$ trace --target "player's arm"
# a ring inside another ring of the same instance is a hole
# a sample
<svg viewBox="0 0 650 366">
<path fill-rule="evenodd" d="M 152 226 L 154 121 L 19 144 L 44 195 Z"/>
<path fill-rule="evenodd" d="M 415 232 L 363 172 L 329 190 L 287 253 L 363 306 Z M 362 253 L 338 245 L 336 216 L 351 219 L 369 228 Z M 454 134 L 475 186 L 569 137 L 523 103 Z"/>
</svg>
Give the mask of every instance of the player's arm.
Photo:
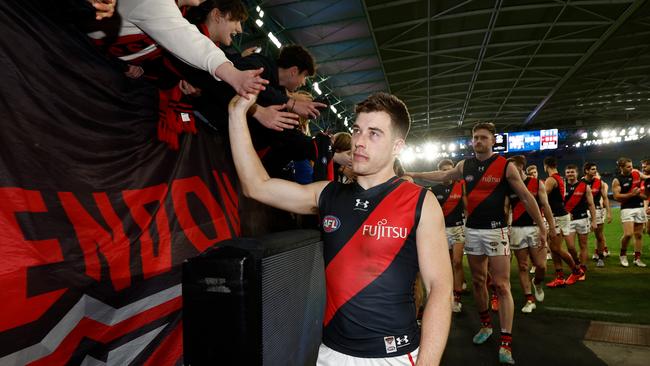
<svg viewBox="0 0 650 366">
<path fill-rule="evenodd" d="M 586 187 L 586 190 L 585 195 L 587 200 L 589 213 L 590 213 L 591 226 L 594 231 L 597 227 L 596 218 L 596 213 L 593 195 L 590 186 L 585 183 Z"/>
<path fill-rule="evenodd" d="M 555 178 L 549 177 L 549 178 L 545 180 L 545 185 L 544 185 L 546 193 L 548 194 L 557 186 L 557 182 Z"/>
<path fill-rule="evenodd" d="M 608 187 L 607 183 L 601 181 L 601 195 L 603 202 L 603 207 L 606 209 L 607 213 L 607 224 L 611 223 L 612 219 L 612 214 L 610 202 L 608 196 Z"/>
<path fill-rule="evenodd" d="M 280 209 L 299 214 L 313 214 L 317 213 L 319 195 L 329 182 L 318 182 L 307 185 L 303 185 L 280 179 L 270 178 L 254 149 L 246 119 L 247 110 L 255 101 L 255 96 L 248 94 L 249 100 L 238 96 L 234 97 L 229 105 L 229 132 L 233 159 L 240 181 L 244 195 L 263 203 Z"/>
<path fill-rule="evenodd" d="M 462 170 L 464 161 L 461 161 L 452 169 L 445 171 L 436 170 L 438 171 L 421 172 L 406 172 L 405 175 L 408 175 L 414 178 L 423 179 L 429 181 L 439 182 L 443 182 L 452 180 L 454 181 L 462 179 Z"/>
<path fill-rule="evenodd" d="M 466 185 L 464 181 L 463 180 L 462 187 L 462 197 L 463 209 L 464 217 L 466 218 L 468 217 L 468 213 L 467 209 L 468 205 L 468 201 L 466 189 Z"/>
<path fill-rule="evenodd" d="M 522 180 L 518 170 L 514 164 L 508 164 L 506 168 L 506 178 L 511 188 L 517 195 L 524 206 L 528 214 L 533 218 L 539 229 L 540 240 L 542 245 L 546 245 L 546 228 L 543 221 L 539 207 L 532 193 L 530 193 Z"/>
<path fill-rule="evenodd" d="M 628 199 L 638 195 L 640 191 L 638 188 L 633 188 L 630 192 L 626 193 L 621 193 L 621 188 L 620 183 L 616 177 L 612 182 L 613 198 L 620 202 L 622 202 Z"/>
<path fill-rule="evenodd" d="M 544 215 L 549 226 L 549 233 L 551 237 L 555 237 L 556 235 L 555 227 L 555 223 L 552 211 L 550 205 L 548 201 L 548 197 L 545 189 L 538 189 L 538 194 L 539 200 L 541 204 Z"/>
<path fill-rule="evenodd" d="M 423 316 L 420 348 L 416 365 L 439 365 L 448 337 L 451 320 L 452 272 L 449 258 L 443 215 L 439 204 L 431 192 L 427 192 L 425 198 L 419 223 L 416 234 L 416 239 L 419 265 L 423 283 L 429 295 Z"/>
</svg>

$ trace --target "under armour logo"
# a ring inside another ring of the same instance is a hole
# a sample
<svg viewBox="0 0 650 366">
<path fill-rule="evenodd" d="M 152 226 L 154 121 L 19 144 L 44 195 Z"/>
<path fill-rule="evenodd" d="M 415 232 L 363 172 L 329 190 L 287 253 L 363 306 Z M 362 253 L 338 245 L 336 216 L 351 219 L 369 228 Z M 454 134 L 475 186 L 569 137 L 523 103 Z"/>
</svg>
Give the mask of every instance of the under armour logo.
<svg viewBox="0 0 650 366">
<path fill-rule="evenodd" d="M 356 209 L 367 209 L 369 204 L 369 200 L 368 202 L 367 200 L 361 201 L 361 199 L 356 199 L 355 208 Z M 362 208 L 359 207 L 363 206 L 362 207 Z"/>
<path fill-rule="evenodd" d="M 409 343 L 408 336 L 406 335 L 402 336 L 404 337 L 400 337 L 396 338 L 396 342 L 398 346 L 405 345 Z"/>
<path fill-rule="evenodd" d="M 479 172 L 483 172 L 485 169 L 485 167 L 483 166 L 479 166 L 478 168 Z"/>
</svg>

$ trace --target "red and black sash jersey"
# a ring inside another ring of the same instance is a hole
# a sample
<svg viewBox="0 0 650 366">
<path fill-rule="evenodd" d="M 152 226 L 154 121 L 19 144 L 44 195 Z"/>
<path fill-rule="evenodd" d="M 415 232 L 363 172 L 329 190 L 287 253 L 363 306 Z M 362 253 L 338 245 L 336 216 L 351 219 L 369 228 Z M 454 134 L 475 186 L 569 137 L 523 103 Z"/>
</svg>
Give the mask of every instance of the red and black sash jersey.
<svg viewBox="0 0 650 366">
<path fill-rule="evenodd" d="M 462 199 L 464 182 L 461 180 L 450 185 L 446 184 L 441 184 L 431 187 L 431 191 L 436 197 L 442 209 L 445 219 L 445 226 L 450 227 L 463 226 L 464 205 Z"/>
<path fill-rule="evenodd" d="M 642 185 L 640 175 L 638 171 L 632 171 L 630 175 L 625 176 L 619 173 L 616 177 L 620 184 L 622 194 L 628 193 L 635 188 L 643 189 Z M 643 207 L 643 201 L 640 196 L 635 196 L 621 202 L 621 209 L 636 208 Z"/>
<path fill-rule="evenodd" d="M 602 180 L 598 178 L 594 178 L 590 181 L 585 178 L 583 180 L 589 185 L 591 189 L 594 202 L 595 208 L 598 209 L 602 207 L 601 204 L 602 197 L 601 196 L 602 184 Z"/>
<path fill-rule="evenodd" d="M 356 183 L 350 184 L 331 182 L 325 188 L 319 197 L 319 212 L 322 224 L 327 298 L 323 326 L 323 343 L 334 350 L 351 356 L 372 358 L 397 356 L 411 352 L 419 346 L 420 331 L 417 324 L 413 293 L 413 285 L 419 268 L 416 244 L 416 233 L 426 189 L 394 177 L 384 183 L 366 190 Z"/>
<path fill-rule="evenodd" d="M 650 200 L 650 178 L 646 178 L 643 185 L 644 190 L 644 194 L 648 197 L 647 200 Z"/>
<path fill-rule="evenodd" d="M 530 226 L 534 226 L 536 225 L 533 219 L 526 210 L 524 205 L 516 194 L 512 193 L 510 196 L 510 203 L 512 210 L 512 221 L 511 226 L 519 227 Z M 535 198 L 535 199 L 541 209 L 541 204 L 539 200 L 539 196 L 540 180 L 528 177 L 523 181 L 528 190 Z"/>
<path fill-rule="evenodd" d="M 471 158 L 464 161 L 463 171 L 463 175 L 466 186 L 467 204 L 467 211 L 468 215 L 466 226 L 470 228 L 480 229 L 501 228 L 506 227 L 505 211 L 504 207 L 505 201 L 508 191 L 508 184 L 505 175 L 508 162 L 503 156 L 495 154 L 488 159 L 481 161 L 475 158 Z"/>
<path fill-rule="evenodd" d="M 588 185 L 584 180 L 579 180 L 572 184 L 567 182 L 566 186 L 565 205 L 566 210 L 571 214 L 572 221 L 588 217 L 588 204 L 586 196 L 586 192 Z"/>
<path fill-rule="evenodd" d="M 554 173 L 549 179 L 554 178 L 557 184 L 548 195 L 548 199 L 550 207 L 554 217 L 559 217 L 564 216 L 568 213 L 564 206 L 565 188 L 565 183 L 562 177 L 558 173 Z"/>
</svg>

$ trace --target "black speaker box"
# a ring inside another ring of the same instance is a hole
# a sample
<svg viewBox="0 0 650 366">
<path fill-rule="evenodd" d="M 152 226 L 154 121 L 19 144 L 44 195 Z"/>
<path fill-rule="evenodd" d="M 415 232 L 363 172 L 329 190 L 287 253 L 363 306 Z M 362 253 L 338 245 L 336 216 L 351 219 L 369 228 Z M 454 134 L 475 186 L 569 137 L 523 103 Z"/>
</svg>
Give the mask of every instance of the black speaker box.
<svg viewBox="0 0 650 366">
<path fill-rule="evenodd" d="M 226 241 L 194 258 L 183 263 L 183 324 L 184 362 L 185 366 L 210 365 L 229 365 L 302 366 L 315 364 L 321 339 L 322 323 L 325 299 L 324 268 L 320 235 L 316 230 L 296 230 L 267 235 L 256 239 L 235 239 Z"/>
</svg>

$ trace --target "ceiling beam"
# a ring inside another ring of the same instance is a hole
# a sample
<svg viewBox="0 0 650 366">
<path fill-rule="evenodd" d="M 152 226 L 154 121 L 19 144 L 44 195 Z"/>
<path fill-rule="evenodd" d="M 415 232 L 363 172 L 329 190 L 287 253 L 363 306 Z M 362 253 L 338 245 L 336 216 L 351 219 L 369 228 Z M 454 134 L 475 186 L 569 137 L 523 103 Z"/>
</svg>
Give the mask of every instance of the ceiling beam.
<svg viewBox="0 0 650 366">
<path fill-rule="evenodd" d="M 514 82 L 510 90 L 502 102 L 495 114 L 495 118 L 499 115 L 510 97 L 517 86 L 522 79 L 523 76 L 548 37 L 558 22 L 560 18 L 566 9 L 569 2 L 565 2 L 563 6 L 556 16 L 553 23 L 550 23 L 544 35 L 538 44 L 532 55 L 528 59 L 527 63 L 521 70 L 517 78 Z"/>
<path fill-rule="evenodd" d="M 430 56 L 443 55 L 449 53 L 480 50 L 483 45 L 474 45 L 470 46 L 460 47 L 439 50 L 430 52 Z M 503 47 L 529 46 L 534 45 L 539 41 L 536 40 L 528 40 L 524 41 L 517 41 L 494 43 L 489 46 L 494 48 Z M 547 44 L 586 43 L 598 41 L 598 38 L 572 38 L 570 39 L 560 39 L 547 41 Z M 420 55 L 416 55 L 392 58 L 382 61 L 385 63 L 401 62 L 426 56 L 424 52 Z M 399 51 L 398 49 L 393 51 Z"/>
<path fill-rule="evenodd" d="M 487 29 L 483 38 L 483 43 L 480 51 L 478 57 L 472 78 L 469 83 L 469 87 L 465 96 L 465 103 L 463 103 L 463 109 L 460 113 L 460 117 L 458 119 L 458 127 L 462 126 L 465 119 L 465 115 L 469 106 L 469 102 L 472 97 L 472 92 L 474 92 L 474 86 L 478 79 L 478 75 L 481 71 L 481 67 L 483 64 L 483 60 L 485 57 L 485 53 L 492 37 L 492 33 L 496 25 L 503 0 L 497 0 L 494 5 L 494 9 L 490 18 Z"/>
<path fill-rule="evenodd" d="M 420 37 L 414 38 L 412 37 L 400 42 L 382 44 L 379 48 L 384 49 L 389 47 L 398 47 L 415 43 L 441 39 L 454 38 L 472 35 L 484 34 L 486 29 L 473 29 L 469 30 L 447 33 L 437 34 L 430 37 Z M 494 32 L 513 32 L 530 29 L 541 28 L 547 28 L 555 23 L 530 23 L 528 24 L 520 24 L 495 27 Z M 575 27 L 596 26 L 605 26 L 611 24 L 611 22 L 603 21 L 567 21 L 556 24 L 559 26 L 571 26 Z"/>
<path fill-rule="evenodd" d="M 377 40 L 369 13 L 367 5 L 365 0 L 361 0 L 366 18 L 367 18 L 367 22 L 370 34 L 371 34 L 375 46 L 375 50 L 381 66 L 382 72 L 384 76 L 384 81 L 389 93 L 391 88 L 387 78 L 384 64 L 382 58 L 378 45 Z M 392 3 L 400 2 L 398 1 L 393 1 Z"/>
<path fill-rule="evenodd" d="M 597 41 L 593 43 L 589 49 L 585 53 L 567 73 L 560 80 L 547 95 L 529 115 L 524 121 L 524 124 L 530 124 L 535 118 L 540 111 L 563 85 L 567 82 L 584 63 L 595 53 L 598 48 L 608 40 L 631 15 L 645 3 L 645 0 L 635 0 L 602 35 Z"/>
</svg>

